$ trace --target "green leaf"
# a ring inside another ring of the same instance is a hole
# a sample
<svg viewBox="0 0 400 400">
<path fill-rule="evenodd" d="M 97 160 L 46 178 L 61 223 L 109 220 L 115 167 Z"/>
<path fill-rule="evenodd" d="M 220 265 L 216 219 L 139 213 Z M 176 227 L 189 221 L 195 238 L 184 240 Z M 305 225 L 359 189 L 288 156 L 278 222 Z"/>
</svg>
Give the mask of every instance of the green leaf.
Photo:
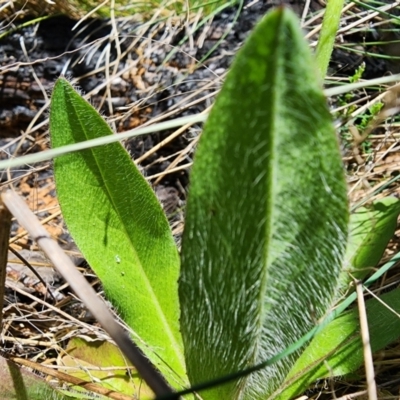
<svg viewBox="0 0 400 400">
<path fill-rule="evenodd" d="M 154 364 L 158 366 L 172 385 L 179 388 L 186 384 L 186 378 L 181 337 L 179 331 L 179 309 L 177 281 L 179 273 L 179 256 L 167 220 L 155 195 L 119 142 L 61 156 L 54 161 L 54 171 L 58 198 L 66 224 L 77 245 L 90 265 L 101 280 L 107 297 L 139 338 L 136 340 Z M 111 134 L 111 130 L 95 109 L 80 96 L 65 79 L 61 78 L 56 83 L 51 100 L 50 126 L 52 145 L 57 147 Z"/>
<path fill-rule="evenodd" d="M 355 309 L 340 316 L 325 327 L 311 342 L 291 370 L 281 388 L 282 392 L 277 398 L 281 400 L 286 400 L 302 393 L 312 383 L 318 379 L 345 375 L 355 372 L 363 363 L 363 349 L 361 340 L 358 310 Z M 366 302 L 367 313 L 372 351 L 375 352 L 385 347 L 400 337 L 400 318 L 393 313 L 388 307 L 392 308 L 395 312 L 400 313 L 400 288 L 379 297 L 381 302 L 375 299 L 371 299 Z"/>
<path fill-rule="evenodd" d="M 326 102 L 316 76 L 310 51 L 302 36 L 296 17 L 291 11 L 281 8 L 267 15 L 257 27 L 238 55 L 206 124 L 193 165 L 182 248 L 181 271 L 179 290 L 181 306 L 181 327 L 189 378 L 192 384 L 202 382 L 240 370 L 268 359 L 281 351 L 309 331 L 330 303 L 337 280 L 347 237 L 348 213 L 345 184 L 337 141 Z M 242 380 L 200 393 L 204 399 L 265 398 L 280 385 L 299 353 Z"/>
<path fill-rule="evenodd" d="M 104 341 L 87 341 L 82 338 L 75 337 L 70 340 L 62 358 L 62 365 L 68 367 L 64 372 L 61 367 L 60 371 L 87 381 L 92 381 L 97 382 L 105 388 L 124 394 L 133 396 L 142 400 L 154 398 L 154 394 L 138 376 L 136 371 L 131 368 L 131 365 L 125 358 L 118 347 L 112 343 Z M 89 395 L 90 392 L 78 386 L 71 385 L 71 388 L 83 394 Z"/>
<path fill-rule="evenodd" d="M 363 207 L 358 208 L 350 217 L 350 230 L 349 237 L 343 270 L 340 279 L 340 284 L 341 288 L 346 288 L 353 279 L 349 273 L 358 279 L 362 279 L 366 277 L 379 262 L 386 248 L 388 243 L 392 238 L 397 227 L 397 219 L 400 212 L 400 201 L 393 197 L 388 197 L 375 202 L 367 208 Z"/>
</svg>

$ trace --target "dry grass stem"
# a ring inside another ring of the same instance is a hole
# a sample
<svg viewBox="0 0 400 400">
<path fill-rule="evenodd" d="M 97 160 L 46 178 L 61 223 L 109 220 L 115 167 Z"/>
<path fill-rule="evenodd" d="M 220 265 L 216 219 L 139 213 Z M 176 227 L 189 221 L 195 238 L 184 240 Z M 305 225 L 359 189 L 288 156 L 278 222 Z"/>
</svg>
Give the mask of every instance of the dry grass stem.
<svg viewBox="0 0 400 400">
<path fill-rule="evenodd" d="M 364 356 L 364 362 L 366 374 L 368 400 L 378 400 L 373 361 L 370 339 L 369 332 L 366 310 L 363 291 L 362 282 L 357 282 L 356 285 L 357 296 L 359 315 L 360 320 L 361 334 L 363 346 Z"/>
</svg>

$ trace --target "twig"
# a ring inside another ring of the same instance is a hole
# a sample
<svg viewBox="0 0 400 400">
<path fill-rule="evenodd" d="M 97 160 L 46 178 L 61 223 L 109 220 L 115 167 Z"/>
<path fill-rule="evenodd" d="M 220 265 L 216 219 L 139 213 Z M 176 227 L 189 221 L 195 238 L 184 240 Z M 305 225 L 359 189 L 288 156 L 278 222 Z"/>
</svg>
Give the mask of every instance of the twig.
<svg viewBox="0 0 400 400">
<path fill-rule="evenodd" d="M 6 270 L 8 255 L 8 246 L 10 234 L 11 224 L 11 215 L 7 208 L 0 202 L 0 331 L 1 333 L 2 320 L 3 298 L 4 300 L 5 292 Z"/>
</svg>

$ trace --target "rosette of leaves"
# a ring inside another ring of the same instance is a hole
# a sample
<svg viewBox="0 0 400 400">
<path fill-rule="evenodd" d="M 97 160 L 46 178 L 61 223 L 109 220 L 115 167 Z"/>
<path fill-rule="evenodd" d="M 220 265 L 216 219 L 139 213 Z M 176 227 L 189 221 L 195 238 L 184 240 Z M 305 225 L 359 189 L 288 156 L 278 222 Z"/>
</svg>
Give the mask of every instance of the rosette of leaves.
<svg viewBox="0 0 400 400">
<path fill-rule="evenodd" d="M 252 366 L 282 351 L 305 334 L 327 311 L 334 297 L 347 240 L 348 212 L 345 183 L 336 135 L 309 48 L 303 38 L 295 16 L 288 10 L 282 8 L 272 12 L 261 21 L 238 54 L 205 126 L 195 157 L 186 211 L 185 227 L 180 258 L 161 207 L 151 189 L 120 144 L 116 143 L 63 155 L 55 160 L 54 166 L 58 198 L 69 230 L 86 259 L 102 281 L 106 295 L 132 330 L 139 346 L 176 389 L 217 378 Z M 113 134 L 108 125 L 90 105 L 80 97 L 63 77 L 56 82 L 52 98 L 50 125 L 53 148 Z M 298 352 L 258 372 L 203 392 L 203 399 L 266 398 L 278 388 L 298 356 Z"/>
</svg>

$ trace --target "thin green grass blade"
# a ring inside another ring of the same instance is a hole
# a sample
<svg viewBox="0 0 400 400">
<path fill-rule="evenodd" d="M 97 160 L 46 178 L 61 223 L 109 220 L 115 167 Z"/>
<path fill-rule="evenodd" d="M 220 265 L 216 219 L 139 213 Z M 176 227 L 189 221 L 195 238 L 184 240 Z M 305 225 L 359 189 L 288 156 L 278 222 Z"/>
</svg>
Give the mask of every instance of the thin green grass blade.
<svg viewBox="0 0 400 400">
<path fill-rule="evenodd" d="M 165 375 L 173 386 L 178 387 L 186 383 L 182 344 L 179 328 L 179 309 L 177 281 L 179 272 L 179 256 L 167 220 L 153 192 L 120 143 L 114 143 L 61 156 L 54 161 L 54 170 L 57 193 L 63 215 L 70 232 L 87 261 L 101 280 L 107 296 L 124 320 L 139 337 L 138 344 Z M 112 135 L 112 131 L 96 110 L 79 95 L 65 79 L 61 78 L 56 83 L 52 97 L 50 119 L 50 126 L 52 146 L 56 148 L 98 137 Z"/>
<path fill-rule="evenodd" d="M 192 124 L 205 121 L 208 115 L 201 113 L 198 114 L 163 122 L 149 126 L 136 128 L 126 132 L 115 135 L 103 136 L 64 146 L 54 149 L 42 151 L 39 153 L 31 154 L 7 160 L 0 161 L 0 170 L 20 166 L 24 166 L 39 162 L 53 159 L 68 153 L 112 143 L 119 142 L 130 138 L 162 131 L 182 126 L 188 124 Z"/>
<path fill-rule="evenodd" d="M 338 146 L 327 105 L 313 67 L 312 57 L 292 12 L 285 9 L 280 9 L 268 15 L 257 27 L 237 57 L 206 124 L 193 166 L 182 247 L 181 273 L 179 289 L 181 308 L 181 327 L 190 384 L 205 382 L 257 364 L 281 352 L 307 332 L 326 311 L 336 285 L 347 236 L 348 214 L 345 185 Z M 259 372 L 237 381 L 200 393 L 204 399 L 265 398 L 279 386 L 297 357 L 298 352 Z"/>
<path fill-rule="evenodd" d="M 281 393 L 274 398 L 284 400 L 292 398 L 302 393 L 314 382 L 318 379 L 346 375 L 355 372 L 363 363 L 363 349 L 360 334 L 358 310 L 355 309 L 342 315 L 326 326 L 312 341 L 293 367 L 281 388 Z M 400 313 L 400 290 L 396 289 L 391 292 L 380 296 L 381 303 L 378 299 L 370 299 L 366 303 L 372 352 L 375 352 L 385 347 L 400 337 L 400 317 L 393 312 Z"/>
</svg>

